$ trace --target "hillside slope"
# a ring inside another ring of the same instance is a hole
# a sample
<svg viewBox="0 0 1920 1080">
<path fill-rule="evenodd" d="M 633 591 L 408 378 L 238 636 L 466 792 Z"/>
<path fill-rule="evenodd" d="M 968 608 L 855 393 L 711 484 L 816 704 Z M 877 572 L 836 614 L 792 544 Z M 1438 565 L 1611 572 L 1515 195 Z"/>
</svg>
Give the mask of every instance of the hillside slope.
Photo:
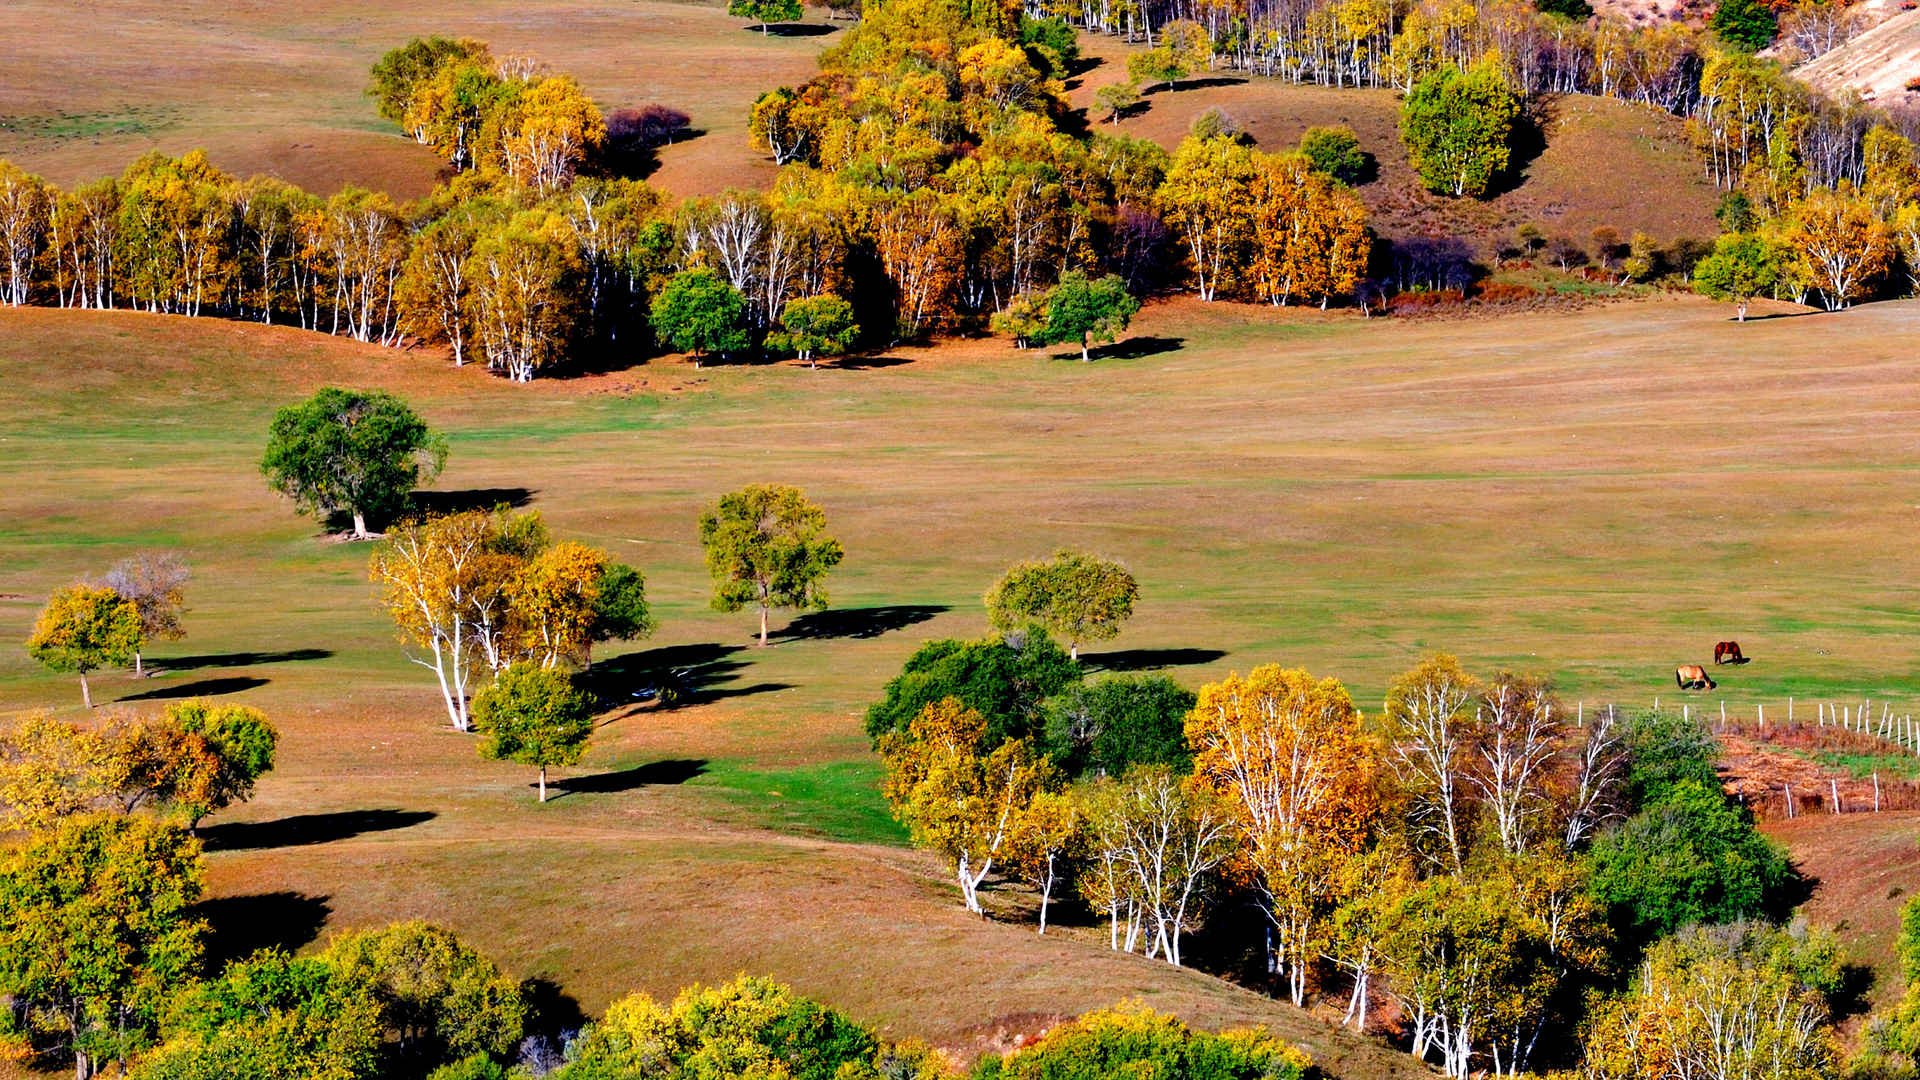
<svg viewBox="0 0 1920 1080">
<path fill-rule="evenodd" d="M 1897 11 L 1879 25 L 1816 60 L 1795 69 L 1794 74 L 1816 88 L 1833 94 L 1851 90 L 1880 105 L 1913 104 L 1920 96 L 1906 89 L 1907 82 L 1920 76 L 1920 10 Z"/>
</svg>

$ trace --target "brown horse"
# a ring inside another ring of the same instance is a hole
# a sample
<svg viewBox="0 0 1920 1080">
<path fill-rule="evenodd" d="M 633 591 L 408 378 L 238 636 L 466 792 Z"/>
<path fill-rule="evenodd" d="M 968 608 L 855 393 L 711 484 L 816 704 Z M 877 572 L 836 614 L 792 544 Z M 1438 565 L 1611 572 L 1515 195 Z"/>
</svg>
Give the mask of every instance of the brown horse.
<svg viewBox="0 0 1920 1080">
<path fill-rule="evenodd" d="M 1747 662 L 1747 658 L 1742 654 L 1739 644 L 1734 641 L 1724 641 L 1716 644 L 1714 651 L 1714 661 L 1715 665 L 1728 664 L 1743 664 Z"/>
<path fill-rule="evenodd" d="M 1698 665 L 1683 665 L 1676 668 L 1676 680 L 1681 690 L 1711 690 L 1717 688 L 1717 683 L 1707 674 L 1706 669 Z"/>
</svg>

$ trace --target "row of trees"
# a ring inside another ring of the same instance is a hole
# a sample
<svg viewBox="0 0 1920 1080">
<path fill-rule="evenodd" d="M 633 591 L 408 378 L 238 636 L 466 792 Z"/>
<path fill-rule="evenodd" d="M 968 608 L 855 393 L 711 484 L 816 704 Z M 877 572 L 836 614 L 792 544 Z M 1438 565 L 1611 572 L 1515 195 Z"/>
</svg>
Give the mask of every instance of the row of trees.
<svg viewBox="0 0 1920 1080">
<path fill-rule="evenodd" d="M 1315 993 L 1344 992 L 1346 1021 L 1364 1029 L 1381 994 L 1397 1002 L 1411 1051 L 1459 1077 L 1483 1066 L 1503 1076 L 1573 1060 L 1574 1033 L 1595 1016 L 1587 999 L 1631 978 L 1643 951 L 1686 925 L 1779 917 L 1791 873 L 1783 857 L 1722 794 L 1713 770 L 1714 741 L 1701 726 L 1669 714 L 1569 716 L 1543 681 L 1506 674 L 1475 680 L 1448 657 L 1431 657 L 1396 681 L 1380 714 L 1363 717 L 1339 682 L 1270 666 L 1189 692 L 1162 678 L 1112 678 L 1084 684 L 1077 664 L 1037 628 L 978 642 L 931 642 L 910 660 L 867 719 L 888 770 L 885 794 L 916 842 L 946 856 L 968 909 L 985 910 L 983 890 L 994 874 L 1030 882 L 1040 897 L 1042 928 L 1056 888 L 1066 883 L 1108 923 L 1111 946 L 1182 964 L 1186 942 L 1216 914 L 1223 934 L 1242 903 L 1261 912 L 1264 970 L 1297 1005 Z M 1807 1069 L 1831 1062 L 1825 1012 L 1791 1053 Z M 1817 999 L 1818 986 L 1769 984 L 1795 1002 Z"/>
</svg>

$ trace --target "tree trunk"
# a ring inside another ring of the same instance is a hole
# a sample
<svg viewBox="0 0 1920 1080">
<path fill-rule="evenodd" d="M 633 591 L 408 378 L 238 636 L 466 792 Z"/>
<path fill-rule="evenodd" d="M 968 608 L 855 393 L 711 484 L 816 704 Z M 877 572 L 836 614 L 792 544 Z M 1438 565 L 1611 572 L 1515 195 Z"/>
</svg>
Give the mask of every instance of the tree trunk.
<svg viewBox="0 0 1920 1080">
<path fill-rule="evenodd" d="M 546 766 L 542 765 L 539 771 L 539 802 L 544 803 L 547 799 L 547 771 Z"/>
<path fill-rule="evenodd" d="M 1071 659 L 1077 662 L 1078 656 L 1078 645 L 1077 641 L 1070 641 L 1070 659 Z"/>
<path fill-rule="evenodd" d="M 90 691 L 85 671 L 80 671 L 79 678 L 83 693 L 83 701 L 86 707 L 90 709 L 93 707 L 91 702 Z"/>
<path fill-rule="evenodd" d="M 92 1062 L 84 1052 L 75 1051 L 75 1074 L 76 1080 L 90 1080 L 93 1074 Z"/>
<path fill-rule="evenodd" d="M 765 647 L 768 643 L 768 608 L 763 605 L 760 609 L 760 626 L 758 643 L 760 647 Z"/>
<path fill-rule="evenodd" d="M 1744 323 L 1747 312 L 1747 303 L 1743 301 L 1737 304 L 1737 322 Z"/>
<path fill-rule="evenodd" d="M 1090 333 L 1083 334 L 1082 347 L 1082 358 L 1083 362 L 1090 362 L 1089 345 Z"/>
<path fill-rule="evenodd" d="M 135 650 L 135 674 L 137 678 L 141 678 L 145 677 L 142 654 L 139 650 Z"/>
<path fill-rule="evenodd" d="M 352 512 L 354 535 L 355 539 L 368 539 L 369 535 L 366 526 L 363 512 L 356 507 Z"/>
</svg>

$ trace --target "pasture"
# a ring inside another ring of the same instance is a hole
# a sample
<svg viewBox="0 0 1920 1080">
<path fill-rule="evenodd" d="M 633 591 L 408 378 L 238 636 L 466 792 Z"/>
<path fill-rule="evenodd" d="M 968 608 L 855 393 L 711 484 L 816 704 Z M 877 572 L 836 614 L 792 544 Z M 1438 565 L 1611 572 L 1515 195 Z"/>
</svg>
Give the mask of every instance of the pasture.
<svg viewBox="0 0 1920 1080">
<path fill-rule="evenodd" d="M 1920 305 L 1890 302 L 1827 316 L 1780 307 L 1741 327 L 1724 307 L 1685 298 L 1478 320 L 1393 321 L 1177 300 L 1152 306 L 1096 364 L 977 339 L 808 370 L 797 365 L 694 369 L 674 359 L 515 387 L 425 351 L 399 353 L 279 328 L 121 313 L 0 311 L 0 542 L 9 553 L 0 639 L 21 641 L 45 592 L 143 545 L 182 548 L 193 567 L 187 640 L 153 649 L 153 678 L 96 677 L 96 697 L 133 710 L 200 694 L 260 704 L 287 733 L 282 762 L 255 800 L 207 829 L 221 952 L 320 939 L 330 928 L 417 916 L 439 919 L 591 1013 L 619 994 L 763 971 L 901 1034 L 972 1052 L 1059 1016 L 1135 994 L 1209 1024 L 1260 1019 L 1307 1046 L 1339 1077 L 1399 1076 L 1408 1060 L 1222 982 L 1105 951 L 1103 931 L 1084 925 L 1038 939 L 1029 925 L 969 919 L 933 859 L 903 848 L 878 798 L 859 713 L 921 639 L 984 632 L 979 594 L 1006 563 L 1071 542 L 1126 560 L 1144 591 L 1128 631 L 1088 656 L 1096 670 L 1164 669 L 1189 684 L 1270 661 L 1343 677 L 1364 704 L 1425 650 L 1451 649 L 1473 668 L 1548 671 L 1570 698 L 1638 703 L 1671 694 L 1674 663 L 1709 660 L 1714 641 L 1736 637 L 1755 662 L 1717 673 L 1729 702 L 1819 696 L 1907 700 L 1914 674 L 1913 424 L 1920 401 L 1905 352 Z M 406 662 L 365 578 L 366 546 L 335 542 L 265 491 L 256 463 L 270 410 L 327 383 L 385 387 L 404 394 L 453 444 L 433 506 L 520 502 L 542 510 L 558 534 L 597 544 L 644 569 L 661 629 L 653 640 L 602 650 L 603 676 L 643 687 L 662 665 L 690 669 L 699 693 L 681 708 L 617 708 L 554 804 L 534 806 L 529 769 L 477 761 L 468 738 L 447 731 L 427 672 Z M 833 607 L 752 648 L 752 618 L 711 613 L 694 519 L 718 492 L 758 479 L 798 482 L 825 506 L 849 556 L 831 583 Z M 77 685 L 0 650 L 0 709 L 79 712 Z"/>
</svg>

